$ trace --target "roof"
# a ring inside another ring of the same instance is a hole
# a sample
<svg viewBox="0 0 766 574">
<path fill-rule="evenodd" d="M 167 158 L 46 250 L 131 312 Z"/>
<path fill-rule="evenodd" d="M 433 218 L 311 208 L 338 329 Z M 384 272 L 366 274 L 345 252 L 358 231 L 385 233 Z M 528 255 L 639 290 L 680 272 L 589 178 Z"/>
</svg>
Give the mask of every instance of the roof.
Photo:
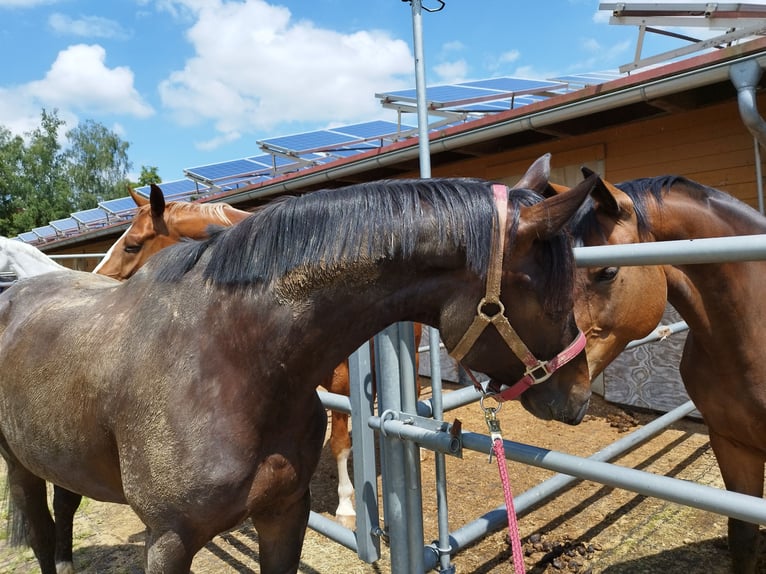
<svg viewBox="0 0 766 574">
<path fill-rule="evenodd" d="M 431 127 L 429 134 L 432 163 L 449 162 L 458 157 L 475 157 L 508 149 L 591 132 L 594 125 L 605 127 L 667 113 L 668 109 L 689 109 L 737 96 L 729 77 L 729 66 L 750 59 L 766 67 L 766 38 L 756 38 L 745 43 L 629 74 L 606 71 L 554 79 L 533 93 L 501 89 L 499 99 L 476 98 L 476 91 L 462 101 L 451 96 L 430 99 L 444 119 Z M 408 93 L 378 93 L 382 105 L 397 105 L 397 121 L 371 125 L 360 124 L 258 141 L 265 153 L 211 165 L 186 169 L 182 185 L 193 187 L 185 198 L 200 201 L 224 201 L 243 209 L 251 208 L 275 196 L 393 176 L 416 169 L 419 150 L 417 132 L 401 118 L 407 118 Z M 74 237 L 49 236 L 43 250 L 121 233 L 128 221 L 118 218 L 99 228 Z M 520 78 L 493 78 L 489 84 L 496 86 Z M 478 85 L 461 87 L 486 89 L 481 82 L 472 82 Z M 530 98 L 522 105 L 514 105 L 517 98 Z M 450 93 L 446 88 L 431 92 L 438 94 Z M 105 203 L 100 208 L 113 213 Z"/>
</svg>

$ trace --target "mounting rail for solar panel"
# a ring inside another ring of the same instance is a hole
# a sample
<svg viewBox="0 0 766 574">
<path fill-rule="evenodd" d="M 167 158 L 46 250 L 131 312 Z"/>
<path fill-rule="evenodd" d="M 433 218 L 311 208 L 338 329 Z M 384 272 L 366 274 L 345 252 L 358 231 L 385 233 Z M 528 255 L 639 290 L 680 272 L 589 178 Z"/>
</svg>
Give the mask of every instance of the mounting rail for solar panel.
<svg viewBox="0 0 766 574">
<path fill-rule="evenodd" d="M 662 3 L 621 2 L 617 3 L 599 3 L 599 10 L 611 10 L 610 24 L 638 26 L 638 39 L 633 62 L 620 66 L 620 72 L 627 72 L 681 57 L 703 50 L 723 47 L 739 40 L 766 33 L 766 5 L 750 3 L 702 3 L 698 2 Z M 640 57 L 646 32 L 666 35 L 692 42 L 690 45 L 645 58 Z M 726 32 L 703 40 L 666 30 L 655 27 L 698 27 L 713 30 L 726 30 Z"/>
</svg>

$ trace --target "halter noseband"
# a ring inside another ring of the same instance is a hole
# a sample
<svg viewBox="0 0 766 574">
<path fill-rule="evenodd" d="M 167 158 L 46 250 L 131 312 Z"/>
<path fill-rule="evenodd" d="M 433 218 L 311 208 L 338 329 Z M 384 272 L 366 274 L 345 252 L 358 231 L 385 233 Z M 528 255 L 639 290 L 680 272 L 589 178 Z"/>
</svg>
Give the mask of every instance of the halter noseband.
<svg viewBox="0 0 766 574">
<path fill-rule="evenodd" d="M 499 215 L 498 241 L 493 243 L 488 272 L 485 296 L 478 302 L 476 315 L 472 323 L 450 354 L 459 363 L 470 350 L 487 325 L 493 324 L 508 346 L 526 367 L 524 376 L 514 384 L 503 391 L 492 389 L 494 398 L 500 402 L 516 398 L 532 385 L 542 383 L 552 376 L 554 372 L 573 359 L 585 348 L 586 338 L 582 331 L 578 329 L 578 335 L 572 343 L 552 359 L 545 361 L 537 359 L 520 338 L 505 315 L 505 308 L 500 299 L 500 295 L 508 196 L 508 187 L 494 183 L 492 187 Z M 496 312 L 490 316 L 485 310 L 489 307 L 496 307 Z M 474 380 L 475 386 L 483 391 L 478 382 Z"/>
</svg>

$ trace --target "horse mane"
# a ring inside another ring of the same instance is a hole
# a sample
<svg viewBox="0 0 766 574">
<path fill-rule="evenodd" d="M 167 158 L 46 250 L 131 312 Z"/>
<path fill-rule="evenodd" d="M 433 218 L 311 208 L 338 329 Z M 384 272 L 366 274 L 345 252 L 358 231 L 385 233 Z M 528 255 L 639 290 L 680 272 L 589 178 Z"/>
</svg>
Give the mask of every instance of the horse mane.
<svg viewBox="0 0 766 574">
<path fill-rule="evenodd" d="M 299 268 L 327 267 L 351 261 L 375 261 L 404 259 L 412 255 L 426 232 L 440 242 L 439 248 L 464 251 L 467 267 L 482 278 L 486 277 L 493 237 L 491 232 L 499 220 L 490 182 L 471 178 L 414 179 L 390 180 L 357 184 L 336 189 L 316 191 L 304 195 L 277 198 L 235 226 L 216 230 L 209 239 L 198 242 L 186 242 L 170 247 L 156 256 L 157 263 L 150 265 L 159 281 L 176 281 L 199 264 L 204 265 L 203 278 L 215 284 L 233 287 L 254 284 L 268 284 Z M 543 243 L 547 253 L 542 258 L 552 285 L 561 285 L 560 289 L 543 290 L 547 296 L 546 307 L 560 309 L 571 293 L 574 263 L 565 237 Z M 513 238 L 519 223 L 519 207 L 539 202 L 543 198 L 531 190 L 511 190 L 508 204 L 514 208 L 509 223 Z M 435 228 L 425 230 L 418 221 L 432 213 Z"/>
<path fill-rule="evenodd" d="M 198 217 L 201 213 L 214 224 L 225 226 L 231 226 L 233 223 L 228 216 L 226 211 L 229 206 L 225 203 L 192 203 L 180 201 L 167 202 L 165 209 L 172 215 L 191 212 L 193 216 Z"/>
<path fill-rule="evenodd" d="M 664 175 L 634 179 L 615 184 L 616 187 L 629 196 L 634 206 L 634 211 L 636 216 L 638 233 L 641 240 L 647 240 L 650 230 L 649 211 L 650 201 L 662 206 L 664 197 L 672 188 L 676 191 L 683 192 L 693 200 L 703 203 L 713 200 L 717 200 L 733 205 L 737 204 L 744 205 L 730 195 L 724 192 L 679 175 Z M 597 220 L 592 197 L 588 197 L 570 222 L 570 226 L 577 244 L 581 244 L 583 238 L 593 233 L 598 233 L 606 240 Z"/>
</svg>

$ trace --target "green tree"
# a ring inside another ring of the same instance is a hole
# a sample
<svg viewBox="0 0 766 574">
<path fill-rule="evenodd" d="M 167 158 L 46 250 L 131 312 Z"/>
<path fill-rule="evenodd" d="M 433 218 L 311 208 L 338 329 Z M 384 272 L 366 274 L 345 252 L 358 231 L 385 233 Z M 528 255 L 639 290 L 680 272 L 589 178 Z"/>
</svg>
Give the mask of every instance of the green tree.
<svg viewBox="0 0 766 574">
<path fill-rule="evenodd" d="M 19 136 L 13 136 L 7 128 L 0 126 L 0 235 L 15 235 L 16 231 L 12 223 L 13 217 L 18 205 L 16 200 L 17 190 L 19 189 L 22 176 L 22 160 L 25 148 L 23 138 Z"/>
<path fill-rule="evenodd" d="M 162 182 L 162 180 L 158 173 L 158 167 L 154 166 L 147 166 L 143 165 L 145 166 L 141 166 L 141 172 L 137 184 L 138 187 L 149 185 L 153 183 L 158 184 Z"/>
<path fill-rule="evenodd" d="M 124 196 L 128 183 L 127 174 L 132 165 L 127 154 L 129 143 L 125 142 L 116 134 L 101 124 L 92 120 L 85 120 L 66 133 L 71 148 L 65 153 L 68 165 L 67 171 L 71 184 L 72 200 L 79 210 L 96 207 L 99 201 Z"/>
<path fill-rule="evenodd" d="M 40 126 L 26 135 L 27 143 L 20 156 L 21 172 L 13 191 L 13 212 L 11 216 L 11 224 L 18 231 L 29 230 L 35 227 L 46 225 L 52 220 L 67 217 L 71 212 L 74 206 L 70 199 L 70 188 L 65 169 L 66 164 L 59 140 L 59 129 L 64 123 L 58 116 L 56 110 L 49 112 L 42 110 Z"/>
</svg>

